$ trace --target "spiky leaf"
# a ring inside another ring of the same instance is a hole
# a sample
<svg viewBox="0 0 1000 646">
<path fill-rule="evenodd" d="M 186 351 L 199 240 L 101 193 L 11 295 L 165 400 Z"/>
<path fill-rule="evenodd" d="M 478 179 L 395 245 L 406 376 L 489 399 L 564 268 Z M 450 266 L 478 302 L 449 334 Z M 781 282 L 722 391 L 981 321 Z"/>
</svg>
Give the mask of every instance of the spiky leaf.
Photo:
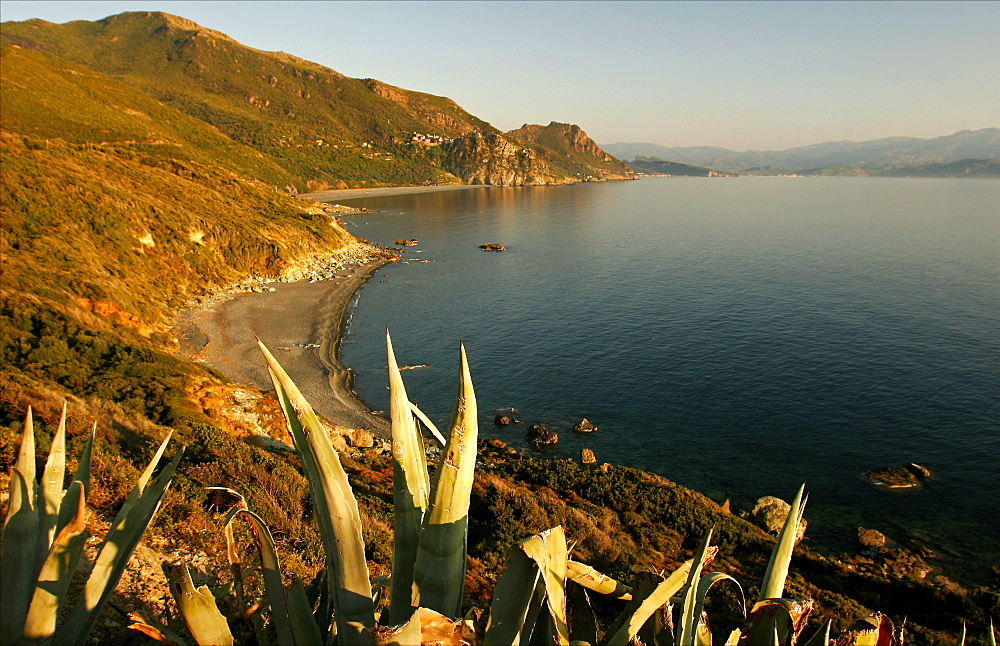
<svg viewBox="0 0 1000 646">
<path fill-rule="evenodd" d="M 262 342 L 258 341 L 259 347 L 265 358 L 291 436 L 302 461 L 303 469 L 308 481 L 326 554 L 329 583 L 338 637 L 344 644 L 370 644 L 375 623 L 371 591 L 357 502 L 337 453 L 331 445 L 325 429 L 308 402 Z"/>
</svg>

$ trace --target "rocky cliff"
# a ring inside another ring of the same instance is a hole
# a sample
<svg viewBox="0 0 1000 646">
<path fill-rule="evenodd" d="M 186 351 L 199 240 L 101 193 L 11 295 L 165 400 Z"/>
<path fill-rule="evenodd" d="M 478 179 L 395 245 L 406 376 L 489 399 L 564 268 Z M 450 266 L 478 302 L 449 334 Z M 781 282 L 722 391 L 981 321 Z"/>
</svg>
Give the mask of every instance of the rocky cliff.
<svg viewBox="0 0 1000 646">
<path fill-rule="evenodd" d="M 527 124 L 518 129 L 508 132 L 507 136 L 516 141 L 540 157 L 547 160 L 553 172 L 572 178 L 576 181 L 597 181 L 635 179 L 635 173 L 623 162 L 606 153 L 577 125 L 552 122 L 546 126 Z"/>
</svg>

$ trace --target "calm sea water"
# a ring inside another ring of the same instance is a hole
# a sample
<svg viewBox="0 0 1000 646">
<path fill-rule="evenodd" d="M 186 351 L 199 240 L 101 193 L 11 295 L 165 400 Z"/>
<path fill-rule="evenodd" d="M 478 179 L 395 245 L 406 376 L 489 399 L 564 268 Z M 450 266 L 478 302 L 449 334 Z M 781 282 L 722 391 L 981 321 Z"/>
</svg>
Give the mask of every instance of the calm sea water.
<svg viewBox="0 0 1000 646">
<path fill-rule="evenodd" d="M 916 179 L 695 178 L 538 188 L 494 188 L 354 201 L 380 212 L 350 219 L 352 233 L 388 246 L 397 238 L 419 238 L 399 262 L 385 268 L 360 292 L 340 358 L 357 374 L 356 391 L 375 409 L 387 409 L 383 331 L 389 326 L 400 364 L 426 364 L 429 368 L 404 372 L 409 394 L 440 425 L 447 425 L 455 394 L 459 339 L 466 343 L 482 413 L 481 432 L 525 449 L 525 426 L 538 422 L 560 433 L 560 444 L 543 455 L 578 458 L 581 447 L 593 448 L 599 460 L 650 470 L 721 500 L 747 506 L 764 494 L 789 499 L 804 480 L 810 493 L 809 536 L 819 543 L 848 547 L 858 525 L 879 529 L 897 541 L 928 544 L 938 550 L 943 566 L 964 563 L 973 574 L 1000 560 L 1000 267 L 1000 182 L 989 180 Z M 864 471 L 911 461 L 930 467 L 935 476 L 919 492 L 878 490 L 861 478 Z M 523 424 L 500 430 L 491 424 L 495 409 L 516 407 Z M 575 435 L 569 428 L 584 416 L 601 428 L 594 436 Z M 488 254 L 477 247 L 500 241 L 509 251 Z"/>
</svg>

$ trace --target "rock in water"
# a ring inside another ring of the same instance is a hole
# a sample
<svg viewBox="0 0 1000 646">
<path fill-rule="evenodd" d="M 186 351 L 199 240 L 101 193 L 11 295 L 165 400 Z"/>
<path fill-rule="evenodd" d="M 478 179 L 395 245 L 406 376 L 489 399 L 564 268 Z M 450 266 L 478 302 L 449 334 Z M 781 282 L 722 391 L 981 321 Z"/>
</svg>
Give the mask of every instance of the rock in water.
<svg viewBox="0 0 1000 646">
<path fill-rule="evenodd" d="M 502 244 L 498 243 L 488 243 L 482 244 L 479 248 L 483 250 L 490 251 L 505 251 L 506 249 Z"/>
<path fill-rule="evenodd" d="M 586 465 L 594 465 L 597 463 L 595 454 L 591 449 L 587 448 L 583 448 L 581 451 L 581 464 Z"/>
<path fill-rule="evenodd" d="M 876 549 L 882 547 L 886 544 L 887 540 L 886 536 L 876 530 L 859 527 L 857 534 L 859 543 L 866 548 L 874 548 Z"/>
<path fill-rule="evenodd" d="M 864 474 L 873 484 L 890 488 L 909 488 L 921 486 L 923 480 L 931 475 L 930 469 L 914 463 L 909 463 L 903 466 L 881 467 L 870 471 Z"/>
<path fill-rule="evenodd" d="M 508 416 L 496 415 L 494 420 L 494 424 L 498 426 L 506 426 L 510 424 L 511 420 Z"/>
<path fill-rule="evenodd" d="M 583 418 L 573 427 L 573 431 L 577 432 L 586 433 L 594 432 L 598 430 L 598 427 L 597 427 L 587 419 Z"/>
<path fill-rule="evenodd" d="M 553 445 L 558 442 L 558 435 L 551 431 L 540 425 L 533 425 L 529 427 L 526 435 L 528 442 L 532 444 L 535 448 L 539 448 L 543 446 Z"/>
</svg>

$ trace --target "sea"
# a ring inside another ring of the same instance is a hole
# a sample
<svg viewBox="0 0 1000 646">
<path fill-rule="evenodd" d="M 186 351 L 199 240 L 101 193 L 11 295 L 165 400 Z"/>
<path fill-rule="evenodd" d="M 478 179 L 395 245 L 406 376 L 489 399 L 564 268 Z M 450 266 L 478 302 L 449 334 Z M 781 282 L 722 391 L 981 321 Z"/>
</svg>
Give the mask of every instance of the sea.
<svg viewBox="0 0 1000 646">
<path fill-rule="evenodd" d="M 447 427 L 456 395 L 459 343 L 465 343 L 479 404 L 481 437 L 500 439 L 535 456 L 579 459 L 581 448 L 593 449 L 599 462 L 645 469 L 743 510 L 765 495 L 790 500 L 802 482 L 809 493 L 807 538 L 819 549 L 855 550 L 858 527 L 878 529 L 896 545 L 925 548 L 940 571 L 984 583 L 1000 558 L 1000 183 L 990 179 L 820 178 L 649 178 L 636 181 L 548 187 L 494 187 L 349 201 L 376 212 L 344 218 L 353 234 L 388 247 L 401 238 L 419 240 L 360 290 L 352 307 L 339 360 L 356 374 L 356 394 L 377 411 L 388 407 L 384 337 L 388 327 L 400 365 L 425 366 L 402 372 L 410 398 L 441 427 Z M 919 489 L 893 490 L 874 486 L 863 474 L 873 469 L 911 462 L 926 466 L 933 474 Z M 532 450 L 524 433 L 534 423 L 560 434 L 554 448 Z M 584 417 L 600 429 L 584 436 L 571 430 Z M 501 428 L 492 423 L 497 413 L 517 417 L 521 423 Z M 502 243 L 506 252 L 482 251 L 479 244 Z"/>
</svg>

